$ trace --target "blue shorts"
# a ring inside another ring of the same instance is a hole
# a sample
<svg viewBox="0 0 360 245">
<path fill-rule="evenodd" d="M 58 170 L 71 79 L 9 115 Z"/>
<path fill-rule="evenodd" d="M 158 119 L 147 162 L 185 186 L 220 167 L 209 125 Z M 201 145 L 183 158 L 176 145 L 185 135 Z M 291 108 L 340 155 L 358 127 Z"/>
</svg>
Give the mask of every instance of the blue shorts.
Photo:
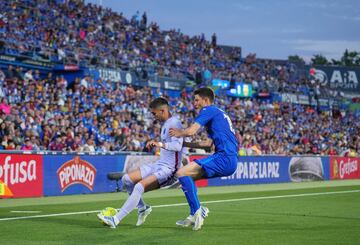
<svg viewBox="0 0 360 245">
<path fill-rule="evenodd" d="M 204 169 L 205 173 L 203 177 L 206 178 L 212 178 L 217 177 L 228 176 L 232 174 L 236 171 L 237 167 L 237 155 L 228 155 L 224 153 L 216 153 L 208 157 L 201 159 L 199 159 L 193 160 L 198 164 Z"/>
</svg>

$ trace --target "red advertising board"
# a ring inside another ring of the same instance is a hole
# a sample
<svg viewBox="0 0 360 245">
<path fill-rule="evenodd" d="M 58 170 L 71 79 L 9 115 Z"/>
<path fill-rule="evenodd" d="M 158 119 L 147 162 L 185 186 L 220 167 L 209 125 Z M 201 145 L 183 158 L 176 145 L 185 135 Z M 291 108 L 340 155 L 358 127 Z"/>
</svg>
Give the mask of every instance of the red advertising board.
<svg viewBox="0 0 360 245">
<path fill-rule="evenodd" d="M 208 186 L 208 180 L 206 179 L 203 179 L 196 181 L 196 186 L 199 187 L 204 187 Z M 194 161 L 196 159 L 201 159 L 207 156 L 205 155 L 193 155 L 189 156 L 189 158 L 190 162 Z"/>
<path fill-rule="evenodd" d="M 340 157 L 330 157 L 330 179 L 355 179 L 360 178 L 360 158 Z"/>
<path fill-rule="evenodd" d="M 4 191 L 0 194 L 0 198 L 4 198 L 13 197 L 17 198 L 20 197 L 38 197 L 43 195 L 43 162 L 42 155 L 12 154 L 0 154 L 0 182 Z"/>
</svg>

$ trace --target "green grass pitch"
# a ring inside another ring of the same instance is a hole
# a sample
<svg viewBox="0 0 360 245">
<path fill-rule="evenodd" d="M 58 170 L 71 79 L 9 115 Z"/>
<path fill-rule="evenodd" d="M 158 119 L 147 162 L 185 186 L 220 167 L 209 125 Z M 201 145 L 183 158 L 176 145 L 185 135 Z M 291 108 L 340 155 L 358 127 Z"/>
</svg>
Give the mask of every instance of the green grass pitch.
<svg viewBox="0 0 360 245">
<path fill-rule="evenodd" d="M 110 229 L 100 223 L 96 216 L 96 211 L 108 206 L 119 208 L 127 197 L 126 193 L 116 193 L 21 199 L 0 199 L 0 244 L 146 244 L 203 244 L 207 245 L 246 244 L 348 244 L 352 245 L 360 244 L 360 179 L 350 181 L 342 181 L 256 185 L 229 186 L 200 188 L 199 195 L 201 202 L 211 210 L 201 230 L 193 232 L 191 228 L 182 228 L 175 225 L 176 220 L 187 217 L 188 208 L 181 190 L 177 189 L 155 191 L 145 194 L 145 201 L 155 208 L 142 227 L 135 227 L 137 215 L 135 210 L 115 229 Z M 26 216 L 44 216 L 22 219 Z M 20 219 L 7 220 L 16 217 Z"/>
</svg>

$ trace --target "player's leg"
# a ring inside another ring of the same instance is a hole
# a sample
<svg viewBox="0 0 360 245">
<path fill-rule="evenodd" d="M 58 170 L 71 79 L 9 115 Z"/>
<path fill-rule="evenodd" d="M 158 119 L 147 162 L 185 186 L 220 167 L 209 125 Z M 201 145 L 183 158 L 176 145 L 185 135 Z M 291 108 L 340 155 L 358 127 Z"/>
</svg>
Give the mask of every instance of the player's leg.
<svg viewBox="0 0 360 245">
<path fill-rule="evenodd" d="M 157 177 L 155 175 L 151 175 L 143 179 L 136 184 L 131 194 L 118 213 L 114 217 L 115 226 L 119 224 L 137 205 L 144 192 L 150 191 L 159 188 L 159 185 Z"/>
<path fill-rule="evenodd" d="M 182 185 L 182 188 L 187 199 L 191 210 L 190 216 L 191 220 L 194 224 L 193 230 L 197 230 L 200 229 L 203 223 L 204 218 L 206 217 L 209 211 L 206 207 L 200 207 L 200 203 L 197 194 L 197 190 L 195 184 L 193 180 L 197 180 L 201 178 L 210 178 L 218 176 L 224 176 L 224 169 L 228 163 L 222 160 L 223 156 L 220 154 L 215 154 L 208 157 L 201 159 L 197 159 L 190 164 L 180 169 L 177 174 L 179 176 L 179 180 Z M 187 219 L 177 222 L 178 225 L 187 224 L 190 222 Z"/>
<path fill-rule="evenodd" d="M 122 182 L 123 188 L 124 186 L 126 190 L 129 195 L 130 196 L 134 188 L 135 184 L 142 180 L 144 176 L 143 176 L 141 171 L 140 168 L 137 168 L 137 169 L 126 174 L 122 177 Z M 143 198 L 140 198 L 138 205 L 139 210 L 140 209 L 142 209 L 146 206 L 143 200 Z M 145 172 L 147 171 L 142 171 Z"/>
<path fill-rule="evenodd" d="M 130 172 L 124 175 L 121 180 L 123 188 L 125 188 L 130 198 L 134 190 L 135 185 L 141 180 L 142 180 L 142 177 L 140 169 L 136 169 L 136 170 Z M 117 225 L 116 218 L 111 216 L 105 216 L 100 213 L 100 214 L 97 215 L 99 219 L 112 228 L 116 228 Z M 140 197 L 138 204 L 139 208 L 140 209 L 146 207 L 144 203 Z"/>
<path fill-rule="evenodd" d="M 146 187 L 144 192 L 148 191 L 162 187 L 166 186 L 175 182 L 176 179 L 174 173 L 174 169 L 164 166 L 160 164 L 156 164 L 152 165 L 152 176 L 156 176 L 157 182 L 151 181 L 150 179 L 151 183 L 145 183 Z M 138 226 L 142 225 L 145 221 L 146 217 L 150 214 L 152 210 L 151 206 L 147 205 L 145 209 L 141 210 L 139 210 L 138 215 L 138 219 L 136 225 L 137 226 Z M 149 181 L 148 177 L 147 179 L 144 179 L 144 181 Z"/>
<path fill-rule="evenodd" d="M 204 170 L 197 163 L 193 162 L 179 169 L 176 173 L 178 177 L 182 187 L 182 189 L 189 204 L 190 208 L 190 215 L 194 215 L 200 206 L 200 203 L 197 196 L 197 189 L 194 180 L 202 179 L 200 178 L 204 175 Z"/>
<path fill-rule="evenodd" d="M 178 177 L 187 176 L 193 177 L 192 178 L 193 180 L 197 180 L 202 178 L 205 172 L 201 166 L 195 162 L 191 162 L 191 163 L 186 165 L 178 170 L 176 174 L 177 174 Z"/>
<path fill-rule="evenodd" d="M 128 201 L 129 200 L 134 192 L 136 186 L 141 180 L 146 178 L 147 177 L 152 174 L 153 170 L 151 166 L 145 165 L 144 165 L 139 168 L 124 175 L 122 179 L 122 183 L 124 188 L 126 188 L 127 191 L 129 195 Z M 112 228 L 116 228 L 117 224 L 118 224 L 116 217 L 106 216 L 101 215 L 103 214 L 98 214 L 98 218 L 104 222 L 106 224 Z M 149 209 L 151 213 L 151 207 L 146 205 L 145 204 L 141 196 L 141 194 L 137 204 L 139 214 L 146 211 L 148 216 L 149 213 Z"/>
<path fill-rule="evenodd" d="M 202 169 L 203 177 L 210 178 L 230 175 L 235 172 L 237 165 L 237 155 L 229 156 L 225 154 L 221 153 L 215 153 L 215 154 L 206 158 L 194 160 Z M 209 211 L 206 207 L 200 207 L 194 215 L 194 223 L 193 230 L 199 230 L 203 224 L 204 219 Z M 191 172 L 187 172 L 187 174 L 191 174 Z M 195 177 L 196 179 L 196 174 Z"/>
<path fill-rule="evenodd" d="M 194 181 L 202 178 L 204 174 L 204 171 L 201 166 L 196 163 L 197 162 L 193 162 L 189 164 L 178 170 L 177 175 L 181 184 L 184 193 L 190 207 L 190 215 L 186 219 L 177 221 L 176 223 L 177 225 L 186 227 L 191 225 L 195 223 L 195 219 L 196 219 L 195 215 L 198 210 L 200 210 L 200 204 L 197 193 L 197 189 Z M 204 216 L 207 216 L 208 210 L 204 210 Z"/>
</svg>

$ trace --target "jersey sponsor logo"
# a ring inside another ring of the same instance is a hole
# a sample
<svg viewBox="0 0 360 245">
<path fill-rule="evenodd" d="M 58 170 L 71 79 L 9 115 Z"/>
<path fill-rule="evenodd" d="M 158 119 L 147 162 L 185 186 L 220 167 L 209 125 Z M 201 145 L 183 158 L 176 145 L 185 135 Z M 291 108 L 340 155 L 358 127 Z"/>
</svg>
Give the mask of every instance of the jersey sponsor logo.
<svg viewBox="0 0 360 245">
<path fill-rule="evenodd" d="M 57 171 L 58 179 L 60 184 L 61 192 L 63 192 L 70 186 L 76 184 L 80 184 L 85 186 L 92 191 L 93 189 L 95 179 L 96 175 L 96 169 L 93 165 L 86 161 L 81 159 L 78 155 L 71 160 L 61 165 Z"/>
<path fill-rule="evenodd" d="M 280 178 L 280 174 L 279 170 L 280 164 L 279 162 L 238 162 L 237 168 L 235 173 L 232 175 L 225 177 L 221 177 L 221 179 L 264 179 L 268 178 L 275 179 Z"/>
</svg>

